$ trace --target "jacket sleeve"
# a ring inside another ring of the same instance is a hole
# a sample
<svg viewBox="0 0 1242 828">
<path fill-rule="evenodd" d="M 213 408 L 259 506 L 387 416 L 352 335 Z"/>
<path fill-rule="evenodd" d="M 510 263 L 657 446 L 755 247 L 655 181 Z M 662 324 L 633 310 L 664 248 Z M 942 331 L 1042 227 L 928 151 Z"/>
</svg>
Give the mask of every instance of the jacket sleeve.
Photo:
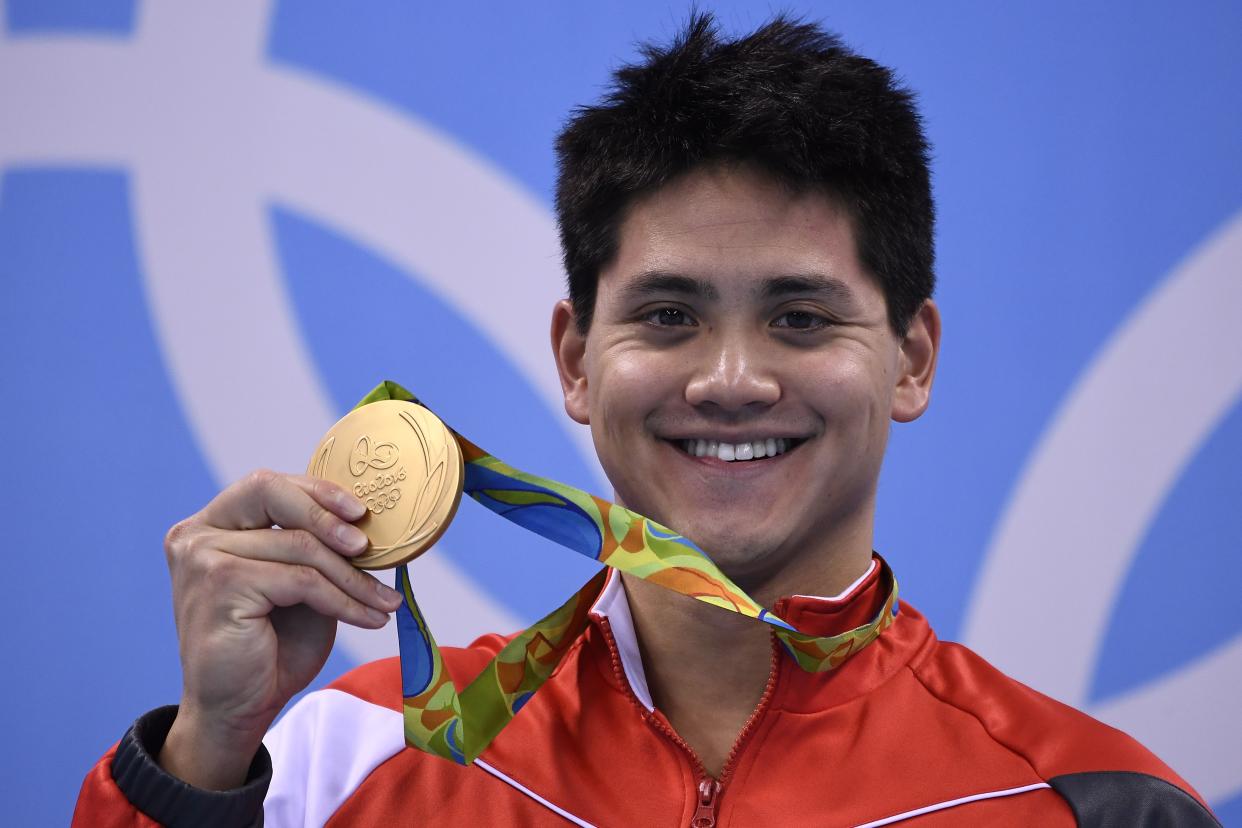
<svg viewBox="0 0 1242 828">
<path fill-rule="evenodd" d="M 138 719 L 115 747 L 94 766 L 84 780 L 73 818 L 73 828 L 112 828 L 166 825 L 172 828 L 211 826 L 250 828 L 263 824 L 263 803 L 272 775 L 271 759 L 262 746 L 252 762 L 244 786 L 233 790 L 221 792 L 198 789 L 165 772 L 156 759 L 177 712 L 176 705 L 152 710 Z"/>
<path fill-rule="evenodd" d="M 1206 807 L 1185 791 L 1165 780 L 1148 774 L 1122 771 L 1078 772 L 1048 779 L 1052 788 L 1068 802 L 1081 828 L 1094 828 L 1112 825 L 1123 825 L 1135 828 L 1159 828 L 1163 826 L 1177 826 L 1181 828 L 1220 828 L 1220 824 Z"/>
</svg>

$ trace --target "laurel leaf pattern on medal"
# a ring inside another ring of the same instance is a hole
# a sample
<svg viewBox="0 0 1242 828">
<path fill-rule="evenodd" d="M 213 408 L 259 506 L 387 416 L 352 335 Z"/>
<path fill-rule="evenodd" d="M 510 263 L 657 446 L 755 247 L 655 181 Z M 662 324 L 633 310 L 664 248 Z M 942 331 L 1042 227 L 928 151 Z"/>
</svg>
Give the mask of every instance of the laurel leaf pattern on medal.
<svg viewBox="0 0 1242 828">
<path fill-rule="evenodd" d="M 320 478 L 325 477 L 325 473 L 326 467 L 336 440 L 335 436 L 331 436 L 322 442 L 311 464 L 309 474 L 314 477 Z"/>
<path fill-rule="evenodd" d="M 430 519 L 436 505 L 441 498 L 443 481 L 446 473 L 448 448 L 443 440 L 436 457 L 431 457 L 428 450 L 430 442 L 421 424 L 411 412 L 403 411 L 399 415 L 411 428 L 415 433 L 421 449 L 424 462 L 425 476 L 416 499 L 410 523 L 401 539 L 393 544 L 393 548 L 417 542 L 429 536 L 439 528 L 439 522 Z"/>
</svg>

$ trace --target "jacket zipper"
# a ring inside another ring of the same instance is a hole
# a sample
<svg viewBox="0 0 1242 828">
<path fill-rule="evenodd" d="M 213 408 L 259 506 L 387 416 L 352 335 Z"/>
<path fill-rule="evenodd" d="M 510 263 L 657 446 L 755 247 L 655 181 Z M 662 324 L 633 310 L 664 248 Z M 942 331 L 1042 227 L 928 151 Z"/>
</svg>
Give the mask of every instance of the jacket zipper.
<svg viewBox="0 0 1242 828">
<path fill-rule="evenodd" d="M 771 653 L 768 680 L 763 693 L 756 707 L 735 739 L 721 772 L 720 781 L 721 786 L 727 783 L 740 757 L 741 750 L 750 737 L 757 724 L 766 712 L 774 693 L 781 662 L 781 646 L 775 634 L 770 634 L 771 642 Z"/>
<path fill-rule="evenodd" d="M 741 750 L 769 705 L 774 692 L 780 665 L 780 644 L 775 635 L 771 635 L 771 657 L 768 681 L 758 704 L 735 739 L 718 781 L 711 777 L 695 752 L 671 727 L 647 711 L 635 694 L 625 674 L 609 621 L 606 617 L 598 617 L 609 648 L 614 675 L 634 705 L 644 713 L 643 717 L 651 727 L 661 733 L 686 754 L 695 770 L 697 781 L 696 795 L 697 807 L 690 823 L 691 828 L 715 828 L 719 805 L 725 787 L 740 757 Z"/>
<path fill-rule="evenodd" d="M 698 805 L 690 823 L 691 828 L 715 828 L 717 801 L 721 787 L 721 783 L 708 777 L 704 777 L 698 783 Z"/>
</svg>

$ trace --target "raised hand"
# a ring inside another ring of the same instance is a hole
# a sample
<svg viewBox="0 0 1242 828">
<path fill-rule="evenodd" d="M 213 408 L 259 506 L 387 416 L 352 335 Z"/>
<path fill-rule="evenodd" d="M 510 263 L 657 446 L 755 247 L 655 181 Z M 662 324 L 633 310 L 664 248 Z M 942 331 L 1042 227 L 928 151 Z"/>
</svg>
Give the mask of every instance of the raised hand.
<svg viewBox="0 0 1242 828">
<path fill-rule="evenodd" d="M 380 628 L 401 602 L 399 594 L 346 560 L 366 550 L 367 536 L 349 522 L 362 518 L 366 508 L 351 493 L 325 480 L 260 470 L 224 490 L 199 513 L 175 525 L 166 536 L 165 548 L 171 579 L 183 674 L 182 704 L 158 759 L 165 770 L 197 787 L 224 790 L 240 785 L 268 727 L 289 699 L 308 684 L 321 669 L 331 649 L 338 620 L 366 628 Z"/>
</svg>

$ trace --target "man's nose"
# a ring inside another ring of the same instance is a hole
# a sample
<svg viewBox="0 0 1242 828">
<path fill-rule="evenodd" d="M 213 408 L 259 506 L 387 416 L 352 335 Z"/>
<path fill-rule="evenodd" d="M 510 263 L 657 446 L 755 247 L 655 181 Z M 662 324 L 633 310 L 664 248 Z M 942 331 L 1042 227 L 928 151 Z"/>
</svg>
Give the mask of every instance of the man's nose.
<svg viewBox="0 0 1242 828">
<path fill-rule="evenodd" d="M 765 358 L 761 348 L 732 337 L 712 343 L 686 387 L 686 400 L 690 405 L 699 406 L 713 404 L 727 410 L 739 410 L 751 405 L 772 405 L 780 399 L 781 388 L 769 360 Z"/>
</svg>

